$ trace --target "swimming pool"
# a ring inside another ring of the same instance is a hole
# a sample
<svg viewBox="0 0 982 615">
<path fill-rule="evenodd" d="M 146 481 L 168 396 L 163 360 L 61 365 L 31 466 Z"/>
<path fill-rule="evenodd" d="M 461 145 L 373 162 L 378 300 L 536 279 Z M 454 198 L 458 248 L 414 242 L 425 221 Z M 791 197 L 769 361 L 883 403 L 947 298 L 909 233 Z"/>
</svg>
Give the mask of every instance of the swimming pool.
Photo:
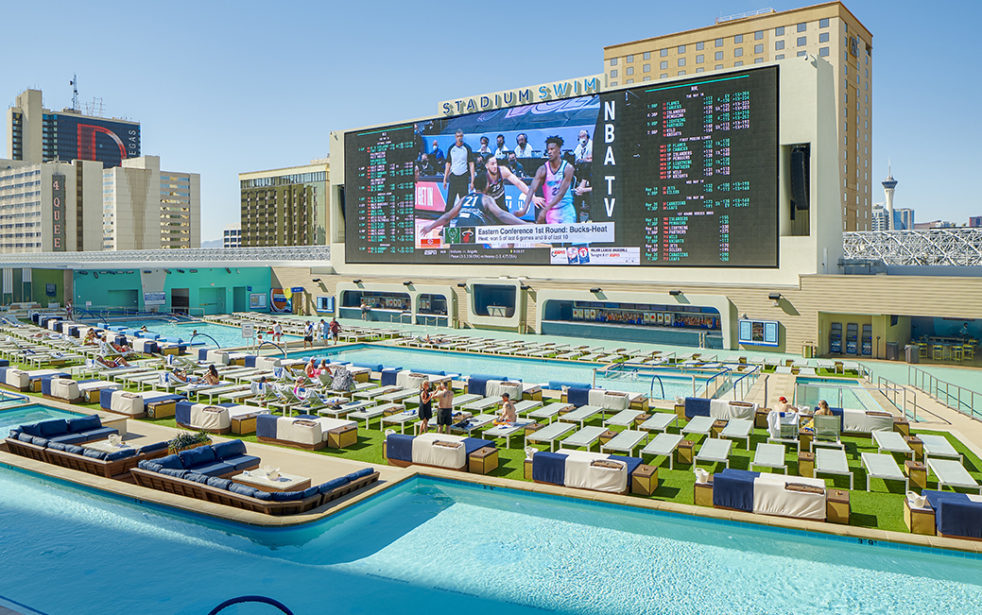
<svg viewBox="0 0 982 615">
<path fill-rule="evenodd" d="M 883 409 L 874 399 L 869 391 L 863 386 L 859 380 L 851 379 L 797 377 L 796 382 L 796 392 L 795 401 L 797 405 L 817 406 L 818 402 L 823 399 L 832 407 L 838 407 L 861 410 L 869 410 L 882 411 Z"/>
<path fill-rule="evenodd" d="M 943 551 L 913 548 L 650 511 L 428 478 L 413 478 L 321 522 L 297 528 L 263 529 L 221 522 L 131 502 L 0 466 L 0 535 L 6 556 L 0 562 L 0 595 L 47 613 L 132 613 L 201 614 L 233 595 L 260 594 L 280 600 L 296 613 L 523 613 L 632 614 L 663 613 L 888 613 L 906 609 L 921 613 L 965 613 L 982 601 L 982 558 Z"/>
<path fill-rule="evenodd" d="M 432 372 L 460 373 L 464 375 L 481 374 L 503 376 L 529 383 L 559 382 L 589 384 L 594 383 L 594 369 L 600 365 L 541 359 L 503 357 L 454 352 L 379 346 L 362 344 L 335 348 L 326 348 L 290 353 L 290 358 L 329 357 L 359 365 L 397 367 Z M 618 373 L 616 377 L 607 377 L 598 372 L 595 383 L 599 387 L 649 394 L 652 390 L 651 377 L 632 378 L 630 374 Z M 693 395 L 693 376 L 666 368 L 658 372 L 664 387 L 665 399 Z M 707 376 L 695 374 L 695 394 L 701 392 L 708 380 Z M 657 381 L 653 388 L 656 398 L 661 398 L 661 387 Z"/>
<path fill-rule="evenodd" d="M 7 410 L 0 410 L 0 439 L 7 436 L 8 429 L 18 425 L 31 423 L 54 418 L 72 418 L 85 415 L 39 404 L 32 404 Z"/>
<path fill-rule="evenodd" d="M 110 324 L 114 326 L 124 326 L 136 331 L 145 324 L 150 332 L 158 334 L 163 338 L 168 338 L 174 340 L 181 339 L 185 341 L 190 340 L 194 331 L 203 334 L 195 338 L 194 343 L 214 347 L 216 341 L 221 348 L 240 347 L 245 346 L 250 342 L 242 337 L 240 328 L 217 324 L 198 321 L 190 321 L 172 322 L 160 320 L 138 320 L 134 321 L 115 321 Z M 302 338 L 294 336 L 283 335 L 285 340 L 297 340 Z M 214 338 L 214 342 L 210 339 L 204 335 Z M 132 334 L 131 330 L 126 332 Z"/>
</svg>

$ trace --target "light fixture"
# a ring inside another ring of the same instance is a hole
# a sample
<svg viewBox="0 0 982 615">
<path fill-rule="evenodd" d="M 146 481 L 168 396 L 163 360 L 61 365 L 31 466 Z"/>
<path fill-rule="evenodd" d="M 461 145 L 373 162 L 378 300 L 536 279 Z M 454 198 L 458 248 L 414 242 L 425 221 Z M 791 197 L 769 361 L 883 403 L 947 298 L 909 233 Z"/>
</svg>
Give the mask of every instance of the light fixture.
<svg viewBox="0 0 982 615">
<path fill-rule="evenodd" d="M 321 279 L 319 278 L 314 278 L 313 277 L 312 282 L 316 283 L 321 282 Z"/>
<path fill-rule="evenodd" d="M 165 273 L 170 274 L 171 274 L 171 270 L 169 269 L 164 269 Z"/>
<path fill-rule="evenodd" d="M 185 273 L 185 270 L 181 269 L 178 269 L 177 271 L 182 274 Z"/>
<path fill-rule="evenodd" d="M 781 293 L 774 292 L 776 293 L 770 293 L 768 296 L 769 299 L 776 302 L 781 300 L 782 296 Z"/>
<path fill-rule="evenodd" d="M 230 268 L 226 267 L 225 270 L 228 274 L 231 274 L 231 272 Z"/>
<path fill-rule="evenodd" d="M 457 283 L 457 287 L 460 288 L 466 288 L 467 286 L 467 284 L 462 282 L 461 283 Z"/>
<path fill-rule="evenodd" d="M 352 281 L 352 282 L 357 285 L 361 285 L 362 281 L 361 279 L 356 279 Z"/>
<path fill-rule="evenodd" d="M 602 290 L 602 289 L 598 287 L 594 288 L 591 288 L 590 291 L 592 293 L 597 294 L 603 291 Z"/>
<path fill-rule="evenodd" d="M 153 272 L 150 270 L 143 270 L 143 273 L 146 274 L 150 274 Z"/>
<path fill-rule="evenodd" d="M 528 290 L 532 289 L 532 287 L 523 283 L 521 283 L 520 286 L 521 290 Z"/>
<path fill-rule="evenodd" d="M 670 296 L 679 296 L 683 294 L 681 290 L 675 289 L 669 291 Z"/>
<path fill-rule="evenodd" d="M 407 286 L 412 286 L 413 282 L 411 281 L 405 281 L 404 280 L 403 285 L 409 287 Z"/>
</svg>

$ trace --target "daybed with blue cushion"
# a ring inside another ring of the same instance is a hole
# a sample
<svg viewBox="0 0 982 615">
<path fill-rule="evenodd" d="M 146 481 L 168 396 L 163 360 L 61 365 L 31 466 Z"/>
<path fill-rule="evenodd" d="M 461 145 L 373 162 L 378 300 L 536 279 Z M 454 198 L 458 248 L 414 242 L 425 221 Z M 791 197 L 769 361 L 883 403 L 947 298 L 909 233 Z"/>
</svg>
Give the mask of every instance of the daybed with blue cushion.
<svg viewBox="0 0 982 615">
<path fill-rule="evenodd" d="M 0 386 L 18 391 L 27 391 L 40 392 L 40 379 L 57 377 L 66 378 L 70 378 L 70 374 L 57 369 L 25 370 L 9 367 L 0 367 Z"/>
<path fill-rule="evenodd" d="M 152 443 L 139 448 L 127 448 L 113 452 L 97 450 L 78 445 L 49 441 L 46 447 L 38 447 L 32 443 L 17 442 L 17 446 L 11 446 L 8 439 L 8 446 L 12 452 L 20 453 L 29 446 L 44 452 L 36 451 L 28 456 L 52 464 L 109 478 L 118 477 L 127 473 L 142 460 L 158 458 L 167 454 L 167 442 Z"/>
<path fill-rule="evenodd" d="M 222 434 L 231 432 L 231 421 L 228 410 L 221 406 L 202 403 L 196 403 L 186 400 L 178 400 L 175 405 L 175 419 L 178 426 L 186 428 L 205 431 L 211 433 Z"/>
<path fill-rule="evenodd" d="M 649 400 L 644 395 L 634 392 L 619 391 L 581 386 L 572 386 L 565 389 L 561 397 L 561 401 L 573 404 L 579 407 L 584 405 L 597 406 L 606 410 L 614 410 L 619 411 L 629 408 L 634 408 L 642 410 L 647 410 L 649 406 Z"/>
<path fill-rule="evenodd" d="M 378 481 L 379 473 L 371 468 L 365 468 L 301 491 L 267 492 L 223 478 L 219 478 L 196 472 L 186 472 L 180 476 L 158 470 L 152 462 L 142 462 L 130 472 L 137 485 L 246 510 L 277 516 L 304 513 Z"/>
<path fill-rule="evenodd" d="M 256 417 L 256 434 L 259 441 L 316 450 L 326 446 L 332 448 L 342 448 L 357 443 L 357 422 L 351 420 L 303 415 L 288 417 L 261 414 Z"/>
<path fill-rule="evenodd" d="M 10 435 L 7 439 L 8 447 L 13 439 L 22 442 L 30 442 L 38 446 L 45 447 L 49 441 L 59 442 L 67 444 L 79 444 L 107 438 L 111 435 L 120 433 L 117 429 L 103 426 L 99 415 L 90 415 L 68 419 L 50 419 L 36 423 L 21 425 L 11 430 Z"/>
<path fill-rule="evenodd" d="M 497 447 L 493 441 L 448 434 L 427 433 L 416 436 L 392 433 L 387 434 L 383 447 L 383 455 L 392 466 L 405 467 L 415 464 L 457 470 L 468 470 L 480 473 L 487 473 L 497 468 Z"/>
<path fill-rule="evenodd" d="M 686 397 L 684 401 L 684 412 L 687 419 L 696 416 L 710 416 L 717 419 L 739 418 L 744 419 L 754 419 L 757 405 L 747 402 L 723 400 L 694 397 Z"/>
<path fill-rule="evenodd" d="M 98 379 L 74 380 L 70 378 L 46 378 L 41 380 L 41 390 L 42 396 L 60 401 L 75 402 L 83 401 L 88 402 L 98 401 L 101 391 L 118 389 L 120 384 Z"/>
<path fill-rule="evenodd" d="M 260 458 L 246 454 L 245 444 L 240 440 L 235 439 L 215 444 L 188 449 L 140 464 L 140 467 L 164 474 L 181 478 L 190 471 L 215 477 L 227 477 L 259 466 Z"/>
<path fill-rule="evenodd" d="M 162 418 L 174 416 L 177 402 L 186 399 L 183 395 L 152 390 L 144 391 L 139 393 L 121 390 L 102 389 L 100 393 L 100 405 L 103 410 L 124 415 L 128 417 L 136 417 L 146 415 L 152 418 Z"/>
<path fill-rule="evenodd" d="M 631 480 L 631 475 L 643 464 L 642 459 L 635 457 L 629 457 L 565 449 L 554 452 L 537 451 L 532 454 L 531 460 L 526 459 L 526 464 L 531 463 L 531 477 L 534 482 L 608 492 L 626 494 L 631 486 L 640 487 Z M 648 490 L 637 493 L 648 494 Z"/>
<path fill-rule="evenodd" d="M 754 513 L 824 521 L 826 517 L 826 487 L 823 479 L 754 472 L 734 469 L 727 469 L 714 475 L 713 480 L 713 507 L 724 508 Z"/>
<path fill-rule="evenodd" d="M 982 496 L 961 493 L 924 490 L 920 493 L 926 497 L 935 513 L 935 524 L 937 534 L 942 536 L 977 539 L 982 539 Z"/>
</svg>

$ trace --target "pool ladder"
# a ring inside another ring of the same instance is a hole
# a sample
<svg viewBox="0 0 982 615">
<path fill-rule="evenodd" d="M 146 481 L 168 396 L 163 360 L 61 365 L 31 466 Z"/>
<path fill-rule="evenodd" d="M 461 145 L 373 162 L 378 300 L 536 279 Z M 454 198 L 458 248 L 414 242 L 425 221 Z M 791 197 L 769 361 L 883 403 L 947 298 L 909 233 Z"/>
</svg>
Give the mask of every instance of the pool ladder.
<svg viewBox="0 0 982 615">
<path fill-rule="evenodd" d="M 261 603 L 270 605 L 278 609 L 283 613 L 287 615 L 294 615 L 290 609 L 278 601 L 269 597 L 256 595 L 247 595 L 233 598 L 226 600 L 210 611 L 208 615 L 216 615 L 221 611 L 230 606 L 237 604 L 249 602 Z"/>
</svg>

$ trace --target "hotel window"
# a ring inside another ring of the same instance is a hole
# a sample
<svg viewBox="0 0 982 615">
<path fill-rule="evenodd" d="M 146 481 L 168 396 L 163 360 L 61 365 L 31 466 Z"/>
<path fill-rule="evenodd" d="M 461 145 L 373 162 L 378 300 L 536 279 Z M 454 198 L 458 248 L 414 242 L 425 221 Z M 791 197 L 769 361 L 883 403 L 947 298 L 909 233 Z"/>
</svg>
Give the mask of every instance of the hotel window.
<svg viewBox="0 0 982 615">
<path fill-rule="evenodd" d="M 743 48 L 738 48 L 734 49 L 734 57 L 742 57 L 743 53 Z"/>
<path fill-rule="evenodd" d="M 763 58 L 759 58 L 759 57 L 754 59 L 754 64 L 758 64 L 763 62 Z"/>
<path fill-rule="evenodd" d="M 785 31 L 785 29 L 782 25 L 781 27 L 776 27 L 775 30 L 775 34 L 776 36 L 780 36 L 784 35 Z"/>
<path fill-rule="evenodd" d="M 665 70 L 668 68 L 668 62 L 666 61 L 661 61 L 660 64 L 660 69 Z"/>
<path fill-rule="evenodd" d="M 764 32 L 762 31 L 756 31 L 754 34 L 754 40 L 763 40 L 764 36 Z"/>
<path fill-rule="evenodd" d="M 797 52 L 797 57 L 803 57 L 807 55 L 807 52 L 803 50 Z"/>
<path fill-rule="evenodd" d="M 696 45 L 696 50 L 698 50 L 700 51 L 704 49 L 704 42 L 697 42 Z"/>
<path fill-rule="evenodd" d="M 668 78 L 668 74 L 666 73 L 661 73 L 659 77 L 660 79 L 664 79 Z"/>
<path fill-rule="evenodd" d="M 686 47 L 685 45 L 679 45 L 678 48 L 678 53 L 685 53 Z"/>
<path fill-rule="evenodd" d="M 632 84 L 634 83 L 634 79 L 627 79 L 625 83 L 628 84 Z"/>
<path fill-rule="evenodd" d="M 696 56 L 696 62 L 701 64 L 702 63 L 704 62 L 704 55 L 701 54 Z"/>
<path fill-rule="evenodd" d="M 827 32 L 821 32 L 819 36 L 819 42 L 821 43 L 828 42 L 829 40 L 829 33 Z"/>
<path fill-rule="evenodd" d="M 821 47 L 819 51 L 819 56 L 822 57 L 828 57 L 830 52 L 828 47 Z"/>
<path fill-rule="evenodd" d="M 784 40 L 780 40 L 775 42 L 775 50 L 783 50 L 785 45 Z"/>
<path fill-rule="evenodd" d="M 719 51 L 715 52 L 714 59 L 718 61 L 723 60 L 723 52 Z"/>
<path fill-rule="evenodd" d="M 609 76 L 612 78 L 616 78 L 618 76 L 618 72 L 616 69 L 612 69 Z"/>
<path fill-rule="evenodd" d="M 678 76 L 682 76 L 686 75 L 686 71 L 685 70 L 681 70 L 677 72 Z"/>
<path fill-rule="evenodd" d="M 785 58 L 784 54 L 778 54 L 775 56 L 775 60 L 782 60 Z"/>
<path fill-rule="evenodd" d="M 643 52 L 643 60 L 649 60 L 650 58 L 651 53 L 649 52 Z"/>
<path fill-rule="evenodd" d="M 801 47 L 806 46 L 807 42 L 806 37 L 802 36 L 803 37 L 798 37 L 796 41 L 796 46 Z"/>
<path fill-rule="evenodd" d="M 678 66 L 681 67 L 685 66 L 686 64 L 686 58 L 683 57 L 678 59 Z"/>
<path fill-rule="evenodd" d="M 715 47 L 722 47 L 723 45 L 723 39 L 721 38 L 717 38 L 714 43 Z"/>
<path fill-rule="evenodd" d="M 723 69 L 723 65 L 722 64 L 718 64 L 714 66 L 714 70 L 719 70 Z"/>
<path fill-rule="evenodd" d="M 650 81 L 651 79 L 651 77 L 649 76 L 644 76 L 642 80 L 643 81 Z"/>
<path fill-rule="evenodd" d="M 738 44 L 743 42 L 743 34 L 739 34 L 734 36 L 734 43 Z"/>
<path fill-rule="evenodd" d="M 806 31 L 807 23 L 801 23 L 797 24 L 797 32 L 804 32 Z"/>
<path fill-rule="evenodd" d="M 824 18 L 819 20 L 819 27 L 821 28 L 825 28 L 829 27 L 829 20 L 828 18 Z"/>
<path fill-rule="evenodd" d="M 754 52 L 755 54 L 759 54 L 763 53 L 763 44 L 756 44 L 754 47 Z"/>
<path fill-rule="evenodd" d="M 701 67 L 697 67 L 695 71 L 696 73 L 700 73 L 704 72 L 704 69 Z"/>
<path fill-rule="evenodd" d="M 634 74 L 634 68 L 632 67 L 627 67 L 625 71 L 625 73 L 628 77 L 629 76 Z"/>
<path fill-rule="evenodd" d="M 650 72 L 650 64 L 643 64 L 643 68 L 642 66 L 643 72 Z"/>
<path fill-rule="evenodd" d="M 661 49 L 660 52 L 660 57 L 667 57 L 668 53 L 668 50 L 666 49 Z"/>
<path fill-rule="evenodd" d="M 617 64 L 617 58 L 611 58 L 609 61 L 609 65 L 612 66 L 616 66 Z"/>
<path fill-rule="evenodd" d="M 735 63 L 734 61 L 734 66 L 738 67 L 743 65 L 743 62 L 741 61 L 736 61 Z"/>
<path fill-rule="evenodd" d="M 626 59 L 625 59 L 627 63 L 631 63 L 634 61 L 634 57 L 633 54 L 631 55 L 626 56 Z"/>
</svg>

